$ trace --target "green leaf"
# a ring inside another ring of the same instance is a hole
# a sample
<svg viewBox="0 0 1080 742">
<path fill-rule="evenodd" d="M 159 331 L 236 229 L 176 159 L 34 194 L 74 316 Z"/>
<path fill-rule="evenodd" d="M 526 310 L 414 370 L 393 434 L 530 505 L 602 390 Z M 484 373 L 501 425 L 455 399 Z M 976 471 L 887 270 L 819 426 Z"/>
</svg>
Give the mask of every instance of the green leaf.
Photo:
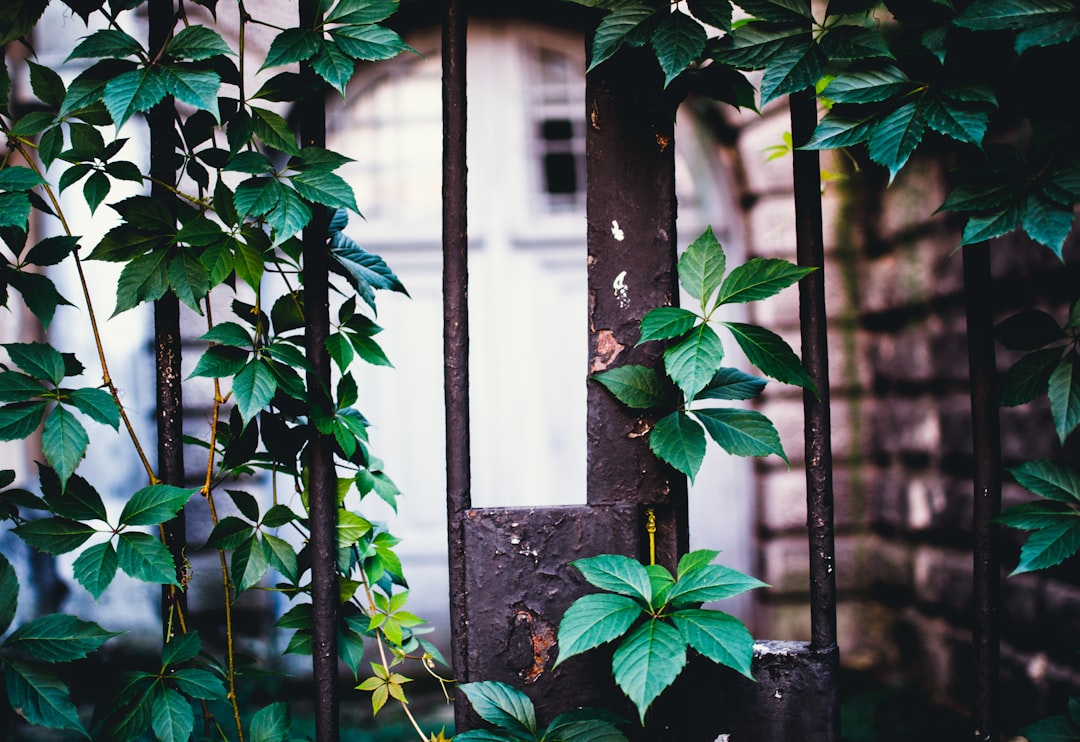
<svg viewBox="0 0 1080 742">
<path fill-rule="evenodd" d="M 715 306 L 731 303 L 746 303 L 774 296 L 784 289 L 792 285 L 816 269 L 797 266 L 785 260 L 769 258 L 754 258 L 732 270 L 721 285 Z"/>
<path fill-rule="evenodd" d="M 901 106 L 878 122 L 874 128 L 873 135 L 869 140 L 868 152 L 872 160 L 886 167 L 890 172 L 890 181 L 894 178 L 920 143 L 927 128 L 927 122 L 920 102 L 913 101 Z"/>
<path fill-rule="evenodd" d="M 525 694 L 506 684 L 494 681 L 481 681 L 462 684 L 460 688 L 467 696 L 475 712 L 484 720 L 496 726 L 526 738 L 535 738 L 536 722 L 533 703 Z"/>
<path fill-rule="evenodd" d="M 816 388 L 792 349 L 776 334 L 755 325 L 732 322 L 722 323 L 733 335 L 750 362 L 768 376 L 782 382 L 810 389 L 816 394 Z"/>
<path fill-rule="evenodd" d="M 1067 207 L 1060 206 L 1052 201 L 1033 194 L 1026 201 L 1022 224 L 1024 231 L 1033 239 L 1051 249 L 1060 260 L 1064 260 L 1063 253 L 1064 244 L 1073 226 L 1074 216 L 1071 204 Z"/>
<path fill-rule="evenodd" d="M 47 518 L 23 523 L 13 530 L 25 543 L 40 551 L 54 556 L 72 551 L 80 546 L 96 532 L 93 528 L 83 523 L 62 518 Z"/>
<path fill-rule="evenodd" d="M 26 191 L 46 183 L 44 179 L 33 170 L 27 167 L 10 165 L 0 169 L 0 191 Z"/>
<path fill-rule="evenodd" d="M 1050 375 L 1057 366 L 1061 358 L 1062 352 L 1060 346 L 1040 350 L 1027 354 L 1010 367 L 1002 378 L 999 404 L 1003 406 L 1015 406 L 1027 403 L 1047 392 Z"/>
<path fill-rule="evenodd" d="M 688 332 L 694 325 L 699 316 L 688 310 L 677 307 L 658 307 L 649 311 L 641 321 L 641 335 L 638 344 L 651 340 L 658 340 L 678 337 Z"/>
<path fill-rule="evenodd" d="M 281 701 L 269 705 L 261 709 L 252 715 L 249 731 L 250 742 L 285 742 L 288 737 L 290 724 L 288 702 Z"/>
<path fill-rule="evenodd" d="M 730 0 L 689 0 L 688 7 L 693 16 L 704 23 L 728 32 L 732 31 L 732 9 Z"/>
<path fill-rule="evenodd" d="M 4 441 L 19 440 L 25 439 L 34 433 L 40 425 L 48 403 L 44 401 L 38 401 L 22 402 L 6 405 L 0 409 L 0 440 Z"/>
<path fill-rule="evenodd" d="M 219 521 L 213 528 L 205 545 L 205 549 L 232 550 L 253 537 L 254 530 L 251 524 L 235 516 L 227 516 Z"/>
<path fill-rule="evenodd" d="M 1035 494 L 1051 500 L 1068 504 L 1080 504 L 1080 474 L 1073 469 L 1049 460 L 1036 460 L 1008 469 L 1008 471 L 1021 486 Z"/>
<path fill-rule="evenodd" d="M 642 26 L 653 18 L 658 11 L 644 5 L 629 5 L 631 6 L 616 9 L 601 20 L 594 34 L 591 62 L 586 72 L 590 71 L 616 53 L 624 44 L 636 42 Z"/>
<path fill-rule="evenodd" d="M 634 599 L 623 595 L 601 594 L 590 594 L 577 599 L 565 612 L 559 624 L 558 635 L 559 654 L 554 668 L 565 660 L 615 639 L 625 634 L 643 612 L 641 605 Z"/>
<path fill-rule="evenodd" d="M 1050 376 L 1048 384 L 1048 394 L 1051 410 L 1059 440 L 1063 444 L 1068 436 L 1080 423 L 1080 357 L 1070 353 L 1060 361 Z"/>
<path fill-rule="evenodd" d="M 14 227 L 25 231 L 26 229 L 31 209 L 30 201 L 25 193 L 17 192 L 15 193 L 0 193 L 0 227 Z"/>
<path fill-rule="evenodd" d="M 40 396 L 47 390 L 39 381 L 25 374 L 13 371 L 2 371 L 0 375 L 0 402 L 24 402 Z"/>
<path fill-rule="evenodd" d="M 269 67 L 295 63 L 310 59 L 319 49 L 319 35 L 311 29 L 291 28 L 280 32 L 272 41 L 260 71 Z"/>
<path fill-rule="evenodd" d="M 813 87 L 824 73 L 826 60 L 818 45 L 814 43 L 810 32 L 790 37 L 783 49 L 770 58 L 760 85 L 761 102 L 762 106 L 783 95 L 794 93 Z"/>
<path fill-rule="evenodd" d="M 999 523 L 1013 528 L 1025 530 L 1039 530 L 1077 517 L 1077 511 L 1068 505 L 1056 502 L 1038 501 L 1030 503 L 1024 503 L 1010 508 L 992 519 L 994 523 Z"/>
<path fill-rule="evenodd" d="M 680 559 L 677 566 L 677 579 L 681 579 L 688 574 L 701 568 L 709 564 L 718 556 L 720 552 L 716 550 L 704 549 L 699 549 L 684 554 Z"/>
<path fill-rule="evenodd" d="M 742 69 L 762 69 L 771 63 L 774 58 L 791 48 L 801 48 L 805 42 L 806 30 L 800 25 L 779 25 L 757 21 L 743 24 L 721 39 L 715 51 L 718 60 Z"/>
<path fill-rule="evenodd" d="M 63 137 L 63 129 L 59 126 L 55 126 L 42 133 L 38 145 L 38 154 L 43 164 L 46 168 L 51 167 L 58 157 L 62 150 L 64 142 Z"/>
<path fill-rule="evenodd" d="M 893 55 L 889 48 L 885 35 L 875 28 L 865 28 L 860 26 L 836 24 L 829 27 L 826 33 L 819 37 L 819 46 L 830 62 L 861 62 L 865 60 L 892 59 Z"/>
<path fill-rule="evenodd" d="M 194 716 L 190 701 L 176 690 L 158 684 L 154 686 L 149 699 L 152 727 L 159 742 L 188 742 L 194 727 Z"/>
<path fill-rule="evenodd" d="M 340 0 L 326 17 L 327 23 L 367 24 L 381 22 L 395 13 L 398 8 L 398 0 Z"/>
<path fill-rule="evenodd" d="M 981 146 L 989 121 L 989 113 L 985 110 L 972 109 L 968 107 L 955 105 L 944 95 L 927 95 L 923 102 L 922 113 L 928 125 L 937 132 L 961 142 Z"/>
<path fill-rule="evenodd" d="M 962 240 L 963 245 L 975 244 L 987 241 L 1018 229 L 1022 224 L 1024 213 L 1024 205 L 1019 203 L 1013 203 L 1001 209 L 996 209 L 991 213 L 970 217 L 964 228 Z"/>
<path fill-rule="evenodd" d="M 103 102 L 118 129 L 135 113 L 147 111 L 161 101 L 168 94 L 161 69 L 157 67 L 140 68 L 123 73 L 109 81 L 105 86 L 103 94 Z"/>
<path fill-rule="evenodd" d="M 659 420 L 655 425 L 649 436 L 649 445 L 654 454 L 688 476 L 693 483 L 705 454 L 706 445 L 704 432 L 701 427 L 682 411 L 676 411 Z"/>
<path fill-rule="evenodd" d="M 55 385 L 59 385 L 63 378 L 67 375 L 63 355 L 48 344 L 35 342 L 31 343 L 7 343 L 2 346 L 7 352 L 12 362 L 22 370 L 34 378 L 51 382 Z"/>
<path fill-rule="evenodd" d="M 642 725 L 647 710 L 656 697 L 673 683 L 686 664 L 686 645 L 678 631 L 670 625 L 657 619 L 650 619 L 628 636 L 615 651 L 612 662 L 613 675 L 617 684 L 636 706 Z"/>
<path fill-rule="evenodd" d="M 43 453 L 51 466 L 56 470 L 62 485 L 66 483 L 85 454 L 90 439 L 85 429 L 72 413 L 62 406 L 57 404 L 46 417 L 41 440 Z"/>
<path fill-rule="evenodd" d="M 255 585 L 264 577 L 269 567 L 265 552 L 258 540 L 253 537 L 237 546 L 233 552 L 231 563 L 231 572 L 237 592 L 242 592 Z"/>
<path fill-rule="evenodd" d="M 26 254 L 25 261 L 38 266 L 49 266 L 58 264 L 70 255 L 78 246 L 79 237 L 71 236 L 56 236 L 41 240 Z"/>
<path fill-rule="evenodd" d="M 169 262 L 167 269 L 169 285 L 175 295 L 186 305 L 198 314 L 202 314 L 201 303 L 210 290 L 209 277 L 203 265 L 191 250 L 180 250 Z"/>
<path fill-rule="evenodd" d="M 352 188 L 343 178 L 329 171 L 316 169 L 298 171 L 291 178 L 291 182 L 301 196 L 310 201 L 323 204 L 332 208 L 347 208 L 358 211 Z"/>
<path fill-rule="evenodd" d="M 176 576 L 176 566 L 171 555 L 165 545 L 148 534 L 131 531 L 124 531 L 119 534 L 117 545 L 118 565 L 122 571 L 135 578 L 146 582 L 179 586 Z"/>
<path fill-rule="evenodd" d="M 705 322 L 693 328 L 683 339 L 666 349 L 663 354 L 665 370 L 687 398 L 691 399 L 706 386 L 715 374 L 724 357 L 724 351 L 722 343 L 715 331 Z"/>
<path fill-rule="evenodd" d="M 345 54 L 337 44 L 320 39 L 320 50 L 310 62 L 312 70 L 331 86 L 338 91 L 344 99 L 346 88 L 354 73 L 356 64 L 354 60 Z"/>
<path fill-rule="evenodd" d="M 267 146 L 290 155 L 296 155 L 300 151 L 296 141 L 296 136 L 285 120 L 278 114 L 266 109 L 252 107 L 254 134 Z M 237 209 L 243 212 L 243 208 L 237 202 Z"/>
<path fill-rule="evenodd" d="M 347 278 L 367 304 L 374 309 L 374 300 L 373 289 L 390 290 L 409 295 L 398 278 L 390 269 L 382 258 L 366 251 L 341 232 L 332 233 L 330 254 L 333 260 L 332 269 L 339 268 L 341 273 Z"/>
<path fill-rule="evenodd" d="M 164 250 L 158 250 L 147 254 L 139 256 L 130 261 L 122 270 L 117 283 L 117 302 L 112 317 L 137 306 L 139 303 L 155 301 L 163 297 L 168 289 L 168 275 L 167 271 L 169 254 Z"/>
<path fill-rule="evenodd" d="M 45 275 L 28 271 L 11 272 L 8 276 L 9 286 L 20 292 L 26 306 L 42 324 L 47 330 L 51 322 L 57 306 L 61 303 L 68 304 L 58 293 L 53 282 Z"/>
<path fill-rule="evenodd" d="M 250 420 L 259 412 L 268 406 L 277 389 L 278 384 L 273 372 L 267 363 L 259 359 L 252 359 L 235 376 L 233 383 L 233 392 L 242 420 L 246 422 Z"/>
<path fill-rule="evenodd" d="M 691 297 L 701 302 L 703 308 L 712 294 L 721 283 L 726 269 L 726 259 L 722 247 L 715 237 L 710 226 L 706 231 L 690 244 L 680 257 L 678 263 L 678 272 L 679 282 Z"/>
<path fill-rule="evenodd" d="M 180 692 L 191 698 L 210 701 L 219 700 L 225 700 L 228 695 L 224 684 L 218 676 L 204 669 L 198 668 L 179 668 L 170 677 Z"/>
<path fill-rule="evenodd" d="M 285 190 L 279 181 L 272 177 L 253 177 L 242 182 L 237 186 L 234 196 L 235 205 L 240 217 L 258 217 L 266 214 L 277 206 Z"/>
<path fill-rule="evenodd" d="M 840 74 L 831 80 L 822 93 L 823 96 L 837 103 L 867 103 L 884 101 L 898 96 L 912 88 L 913 84 L 904 72 L 890 65 L 879 69 L 849 71 Z"/>
<path fill-rule="evenodd" d="M 1064 715 L 1057 715 L 1040 720 L 1024 728 L 1021 732 L 1029 742 L 1077 742 L 1080 738 L 1080 730 L 1074 722 Z"/>
<path fill-rule="evenodd" d="M 720 611 L 695 609 L 687 609 L 670 614 L 670 619 L 688 645 L 712 661 L 733 669 L 752 680 L 751 669 L 754 639 L 744 624 L 736 618 Z"/>
<path fill-rule="evenodd" d="M 1014 47 L 1018 55 L 1034 47 L 1045 47 L 1070 42 L 1080 36 L 1080 18 L 1077 17 L 1075 7 L 1067 11 L 1047 16 L 1043 22 L 1036 23 L 1018 33 Z"/>
<path fill-rule="evenodd" d="M 997 30 L 1022 29 L 1043 20 L 1045 16 L 1066 13 L 1075 13 L 1075 6 L 1065 0 L 983 0 L 964 9 L 954 20 L 955 25 L 973 30 L 990 31 Z"/>
<path fill-rule="evenodd" d="M 218 94 L 221 84 L 221 79 L 216 72 L 194 70 L 182 67 L 161 67 L 160 72 L 161 80 L 167 92 L 180 101 L 200 110 L 208 111 L 217 119 L 219 118 L 218 107 Z"/>
<path fill-rule="evenodd" d="M 589 377 L 599 382 L 613 394 L 623 404 L 635 409 L 649 409 L 662 406 L 667 401 L 659 375 L 655 369 L 638 365 L 626 365 L 595 374 Z"/>
<path fill-rule="evenodd" d="M 227 346 L 212 346 L 205 351 L 197 363 L 190 376 L 194 377 L 223 378 L 235 375 L 243 369 L 247 363 L 250 352 L 244 349 Z"/>
<path fill-rule="evenodd" d="M 155 484 L 136 491 L 126 503 L 118 519 L 121 524 L 132 526 L 139 525 L 155 525 L 172 519 L 198 490 L 188 489 L 162 484 Z"/>
<path fill-rule="evenodd" d="M 762 20 L 780 23 L 800 23 L 813 20 L 812 15 L 808 6 L 800 0 L 737 0 L 736 4 L 748 13 L 757 18 Z"/>
<path fill-rule="evenodd" d="M 8 629 L 13 621 L 17 611 L 19 588 L 18 578 L 13 567 L 4 555 L 0 553 L 0 635 L 4 634 Z"/>
<path fill-rule="evenodd" d="M 1019 564 L 1009 575 L 1011 576 L 1056 566 L 1075 554 L 1080 547 L 1080 513 L 1078 516 L 1063 520 L 1030 533 L 1021 550 Z"/>
<path fill-rule="evenodd" d="M 651 600 L 651 585 L 647 572 L 643 566 L 635 560 L 622 555 L 607 554 L 594 557 L 585 558 L 572 561 L 571 564 L 582 573 L 587 582 L 600 589 L 640 600 L 643 604 L 648 605 Z"/>
<path fill-rule="evenodd" d="M 381 26 L 368 25 L 339 27 L 331 30 L 330 34 L 340 51 L 353 59 L 360 61 L 378 61 L 393 58 L 403 51 L 412 50 L 395 31 Z"/>
<path fill-rule="evenodd" d="M 757 411 L 727 408 L 694 409 L 692 413 L 698 419 L 715 442 L 729 453 L 739 456 L 766 456 L 774 453 L 790 465 L 783 450 L 779 435 L 772 423 L 767 417 Z"/>
<path fill-rule="evenodd" d="M 738 369 L 727 367 L 721 367 L 703 389 L 693 399 L 698 400 L 710 399 L 727 400 L 747 400 L 758 396 L 767 384 L 766 380 L 745 373 Z"/>
<path fill-rule="evenodd" d="M 676 9 L 664 18 L 652 35 L 651 42 L 661 67 L 665 74 L 665 89 L 680 74 L 699 58 L 707 43 L 707 36 L 703 27 L 690 16 Z"/>
<path fill-rule="evenodd" d="M 294 583 L 299 579 L 297 564 L 297 554 L 291 545 L 283 539 L 264 532 L 262 544 L 265 556 L 270 567 L 278 571 L 287 580 Z"/>
<path fill-rule="evenodd" d="M 118 429 L 120 419 L 119 410 L 111 394 L 100 389 L 92 388 L 73 389 L 65 395 L 65 401 L 74 406 L 89 417 L 97 422 L 110 426 L 114 429 Z"/>
<path fill-rule="evenodd" d="M 78 718 L 77 710 L 70 698 L 70 693 L 66 685 L 50 672 L 15 658 L 6 658 L 4 664 L 4 675 L 8 701 L 12 709 L 32 725 L 55 729 L 75 730 L 89 740 L 90 736 Z"/>
<path fill-rule="evenodd" d="M 272 229 L 274 234 L 274 245 L 279 244 L 299 232 L 310 222 L 312 214 L 310 209 L 298 194 L 291 189 L 283 188 L 281 194 L 281 198 L 278 204 L 266 217 L 266 221 Z"/>
<path fill-rule="evenodd" d="M 707 564 L 691 571 L 679 578 L 668 596 L 668 604 L 683 606 L 725 599 L 753 589 L 769 586 L 759 580 L 723 565 L 715 564 Z"/>
<path fill-rule="evenodd" d="M 204 26 L 193 25 L 185 28 L 176 33 L 166 47 L 165 54 L 176 59 L 186 59 L 196 61 L 208 59 L 218 55 L 234 55 L 234 53 L 217 31 Z"/>
<path fill-rule="evenodd" d="M 106 631 L 95 623 L 81 620 L 73 616 L 64 614 L 49 614 L 18 627 L 4 642 L 5 646 L 25 652 L 36 660 L 49 663 L 68 662 L 84 658 L 101 647 L 106 641 L 120 633 Z"/>
<path fill-rule="evenodd" d="M 1063 340 L 1067 337 L 1064 331 L 1052 316 L 1042 310 L 1025 309 L 999 323 L 995 328 L 995 337 L 1007 348 L 1014 350 L 1036 350 L 1056 341 Z"/>
<path fill-rule="evenodd" d="M 133 37 L 122 31 L 113 29 L 106 29 L 97 31 L 83 39 L 68 56 L 67 60 L 82 58 L 122 58 L 132 56 L 141 56 L 143 50 L 140 44 Z"/>
<path fill-rule="evenodd" d="M 73 564 L 73 574 L 76 579 L 97 601 L 111 583 L 118 568 L 118 561 L 116 552 L 110 541 L 88 547 L 76 558 Z"/>
</svg>

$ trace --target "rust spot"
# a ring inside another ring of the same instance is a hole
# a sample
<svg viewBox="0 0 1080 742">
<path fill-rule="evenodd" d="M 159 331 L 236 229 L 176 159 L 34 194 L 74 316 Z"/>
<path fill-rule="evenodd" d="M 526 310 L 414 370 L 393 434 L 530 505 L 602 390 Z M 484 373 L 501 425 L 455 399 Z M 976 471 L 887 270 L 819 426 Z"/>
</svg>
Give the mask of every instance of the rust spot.
<svg viewBox="0 0 1080 742">
<path fill-rule="evenodd" d="M 515 620 L 517 624 L 525 624 L 528 630 L 532 654 L 532 664 L 519 674 L 526 683 L 534 683 L 539 679 L 546 669 L 550 659 L 551 651 L 556 646 L 556 635 L 552 627 L 538 615 L 528 608 L 521 608 L 516 611 Z"/>
<path fill-rule="evenodd" d="M 665 151 L 668 146 L 670 146 L 671 138 L 667 136 L 658 133 L 655 136 L 661 152 Z"/>
<path fill-rule="evenodd" d="M 627 437 L 633 439 L 639 438 L 645 436 L 651 429 L 652 425 L 643 418 L 638 418 L 633 429 L 627 434 Z"/>
<path fill-rule="evenodd" d="M 597 336 L 596 355 L 590 367 L 590 373 L 596 373 L 605 370 L 614 362 L 625 346 L 621 344 L 617 341 L 613 332 L 607 329 L 598 331 Z"/>
<path fill-rule="evenodd" d="M 601 130 L 599 119 L 599 115 L 597 102 L 593 100 L 590 115 L 590 123 L 593 129 L 597 131 Z"/>
</svg>

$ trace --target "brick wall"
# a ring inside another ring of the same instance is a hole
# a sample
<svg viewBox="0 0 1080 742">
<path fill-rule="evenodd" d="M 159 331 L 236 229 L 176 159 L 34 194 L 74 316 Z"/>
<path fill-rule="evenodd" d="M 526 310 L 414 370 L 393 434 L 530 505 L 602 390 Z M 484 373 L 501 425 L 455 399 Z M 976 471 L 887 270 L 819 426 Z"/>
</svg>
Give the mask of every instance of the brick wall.
<svg viewBox="0 0 1080 742">
<path fill-rule="evenodd" d="M 826 274 L 835 475 L 838 620 L 844 666 L 875 671 L 884 682 L 917 683 L 942 704 L 965 705 L 973 688 L 970 638 L 972 607 L 972 458 L 961 253 L 956 220 L 932 213 L 944 201 L 946 170 L 942 159 L 930 156 L 911 163 L 890 187 L 872 166 L 856 173 L 843 158 L 823 152 L 822 170 L 847 173 L 847 180 L 826 182 L 824 197 Z M 1066 694 L 1080 692 L 1080 643 L 1074 630 L 1080 619 L 1080 562 L 1047 572 L 1004 580 L 1002 616 L 1003 723 L 1014 728 L 1047 713 L 1062 713 Z M 776 422 L 792 464 L 790 471 L 775 457 L 757 462 L 760 576 L 774 587 L 762 593 L 757 635 L 780 639 L 807 639 L 809 632 L 801 399 L 797 389 L 773 383 L 759 407 Z M 795 237 L 790 157 L 767 161 L 764 148 L 779 143 L 790 125 L 786 109 L 778 106 L 759 116 L 742 116 L 730 122 L 740 133 L 731 153 L 738 164 L 750 254 L 795 259 Z M 1078 275 L 1063 268 L 1047 249 L 1013 236 L 991 245 L 998 321 L 1033 303 L 1063 315 Z M 1062 457 L 1045 401 L 1001 412 L 1005 466 L 1040 457 Z M 797 297 L 793 290 L 754 308 L 752 320 L 775 330 L 799 348 Z M 1016 563 L 1020 535 L 1006 532 L 1003 577 Z M 1032 498 L 1007 480 L 1003 494 L 1006 506 Z M 1005 370 L 1015 358 L 999 346 L 998 366 Z"/>
</svg>

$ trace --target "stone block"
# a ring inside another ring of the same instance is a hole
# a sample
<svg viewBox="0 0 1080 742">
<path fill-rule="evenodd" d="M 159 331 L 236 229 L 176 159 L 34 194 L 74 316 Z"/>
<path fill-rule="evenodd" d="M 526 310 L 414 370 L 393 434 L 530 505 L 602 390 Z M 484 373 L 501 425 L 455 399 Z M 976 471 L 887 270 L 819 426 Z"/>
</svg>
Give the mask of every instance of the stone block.
<svg viewBox="0 0 1080 742">
<path fill-rule="evenodd" d="M 804 417 L 801 397 L 771 397 L 755 407 L 772 421 L 778 432 L 785 451 L 793 467 L 804 461 Z M 831 431 L 831 445 L 835 458 L 841 460 L 848 456 L 853 444 L 852 434 L 862 430 L 861 406 L 857 405 L 853 408 L 849 401 L 841 397 L 832 399 L 830 409 Z M 853 420 L 853 412 L 860 412 L 860 418 Z"/>
<path fill-rule="evenodd" d="M 789 190 L 778 193 L 761 194 L 750 208 L 748 216 L 749 229 L 748 240 L 748 256 L 781 258 L 796 262 L 796 227 L 793 196 Z"/>
<path fill-rule="evenodd" d="M 966 622 L 970 620 L 973 590 L 972 581 L 973 566 L 970 552 L 959 552 L 935 546 L 921 545 L 914 548 L 913 559 L 913 576 L 917 603 L 930 613 L 943 615 L 958 622 Z"/>
<path fill-rule="evenodd" d="M 761 549 L 762 567 L 762 579 L 772 586 L 769 591 L 772 597 L 795 594 L 799 595 L 806 594 L 809 588 L 808 545 L 806 535 L 798 536 L 793 535 L 773 539 L 763 544 Z M 792 637 L 773 637 L 786 639 Z"/>
<path fill-rule="evenodd" d="M 910 453 L 927 454 L 939 451 L 942 437 L 939 401 L 928 395 L 915 398 L 895 398 L 878 400 L 866 407 L 865 417 L 869 418 L 868 431 L 869 437 L 868 442 L 870 455 Z"/>
<path fill-rule="evenodd" d="M 778 468 L 759 473 L 759 523 L 767 531 L 773 533 L 804 530 L 806 526 L 806 495 L 807 489 L 805 472 L 799 468 L 785 469 Z M 868 495 L 876 486 L 869 482 L 863 470 L 854 471 L 842 463 L 834 464 L 833 479 L 834 509 L 834 523 L 838 530 L 863 527 L 869 524 Z"/>
<path fill-rule="evenodd" d="M 770 639 L 789 641 L 809 641 L 811 633 L 811 621 L 809 604 L 801 602 L 784 602 L 780 603 L 769 603 L 763 606 L 760 612 L 761 635 Z"/>
<path fill-rule="evenodd" d="M 881 218 L 878 226 L 881 237 L 887 240 L 930 222 L 944 222 L 944 215 L 934 215 L 935 210 L 944 202 L 946 194 L 942 164 L 939 159 L 913 158 L 898 175 L 896 179 L 882 194 Z"/>
<path fill-rule="evenodd" d="M 859 671 L 863 671 L 896 665 L 900 661 L 896 645 L 892 640 L 896 615 L 893 610 L 879 603 L 860 600 L 856 601 L 840 601 L 837 606 L 837 627 L 841 664 L 844 668 Z"/>
<path fill-rule="evenodd" d="M 962 264 L 958 255 L 950 255 L 948 247 L 931 238 L 923 237 L 900 244 L 892 251 L 863 263 L 860 268 L 860 301 L 864 311 L 872 313 L 889 312 L 924 307 L 933 299 L 962 292 L 963 284 Z"/>
</svg>

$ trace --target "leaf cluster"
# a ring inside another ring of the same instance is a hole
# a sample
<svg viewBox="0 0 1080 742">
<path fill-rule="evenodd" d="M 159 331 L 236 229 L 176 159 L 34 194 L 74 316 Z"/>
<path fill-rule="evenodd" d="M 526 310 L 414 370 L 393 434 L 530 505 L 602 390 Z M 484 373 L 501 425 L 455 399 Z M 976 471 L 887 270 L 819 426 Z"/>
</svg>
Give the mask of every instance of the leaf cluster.
<svg viewBox="0 0 1080 742">
<path fill-rule="evenodd" d="M 688 647 L 709 659 L 751 678 L 753 638 L 741 621 L 722 611 L 702 608 L 702 603 L 726 599 L 766 584 L 728 567 L 712 563 L 719 552 L 699 549 L 681 557 L 675 575 L 661 565 L 644 566 L 629 557 L 609 554 L 571 562 L 591 585 L 605 591 L 580 597 L 565 611 L 558 630 L 559 655 L 556 666 L 574 656 L 614 640 L 619 640 L 611 663 L 614 680 L 637 708 L 642 724 L 649 706 L 677 677 L 686 665 Z"/>
<path fill-rule="evenodd" d="M 648 433 L 651 451 L 694 480 L 706 451 L 705 432 L 728 453 L 741 456 L 777 455 L 787 461 L 777 431 L 767 417 L 754 410 L 713 406 L 712 402 L 752 400 L 764 389 L 767 381 L 722 364 L 725 356 L 723 344 L 713 325 L 727 329 L 751 363 L 768 376 L 787 383 L 815 389 L 796 354 L 782 338 L 767 329 L 747 323 L 715 320 L 712 316 L 724 305 L 752 302 L 773 296 L 812 271 L 779 259 L 756 258 L 727 272 L 726 258 L 722 247 L 709 228 L 684 251 L 678 262 L 679 281 L 686 292 L 700 304 L 698 311 L 676 307 L 656 307 L 642 318 L 639 344 L 657 340 L 665 344 L 662 367 L 683 400 L 676 410 L 661 417 Z M 644 410 L 664 410 L 671 403 L 668 388 L 656 369 L 639 365 L 624 365 L 592 375 L 628 407 Z"/>
<path fill-rule="evenodd" d="M 584 708 L 559 715 L 543 730 L 538 727 L 533 703 L 524 693 L 504 683 L 493 681 L 468 682 L 460 686 L 476 713 L 495 729 L 470 730 L 454 736 L 455 742 L 626 742 L 627 737 L 616 727 L 623 721 L 600 709 Z"/>
<path fill-rule="evenodd" d="M 1080 475 L 1072 468 L 1047 460 L 1038 460 L 1024 463 L 1009 470 L 1016 481 L 1027 490 L 1041 497 L 1041 501 L 1014 506 L 1001 514 L 994 520 L 1005 525 L 1030 532 L 1021 550 L 1019 563 L 1010 575 L 1014 575 L 1055 566 L 1075 554 L 1080 547 Z"/>
</svg>

